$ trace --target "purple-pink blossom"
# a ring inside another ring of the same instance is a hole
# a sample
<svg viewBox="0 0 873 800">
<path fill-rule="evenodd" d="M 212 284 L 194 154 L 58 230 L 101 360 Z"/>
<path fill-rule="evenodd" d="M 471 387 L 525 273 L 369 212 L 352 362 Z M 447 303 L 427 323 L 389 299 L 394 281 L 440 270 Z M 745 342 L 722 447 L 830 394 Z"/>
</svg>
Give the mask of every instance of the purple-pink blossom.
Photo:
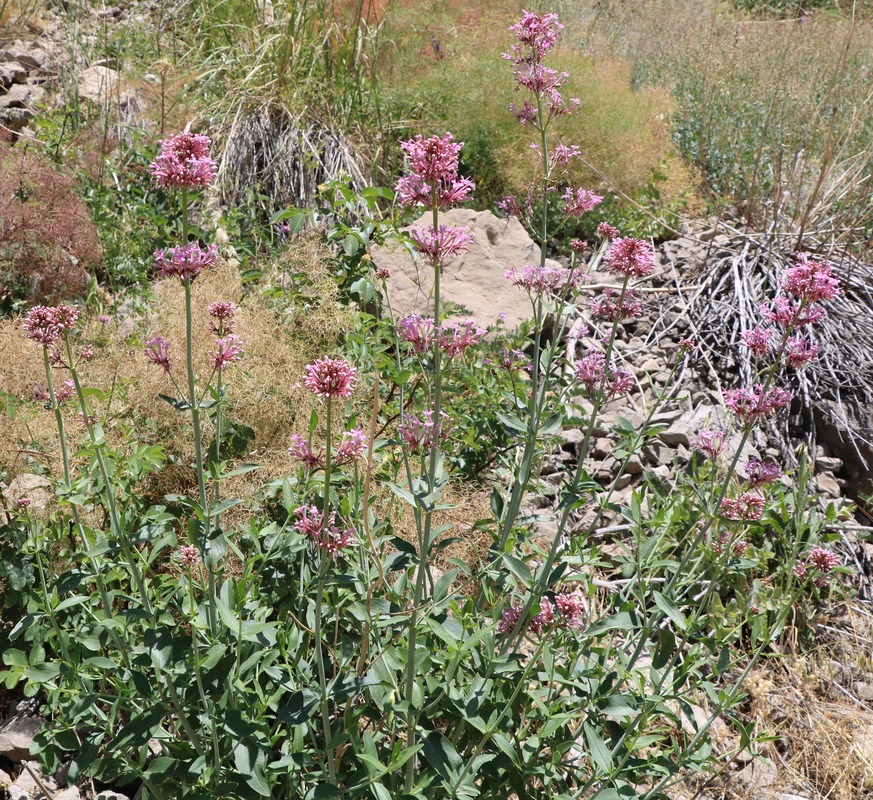
<svg viewBox="0 0 873 800">
<path fill-rule="evenodd" d="M 166 250 L 157 250 L 154 255 L 154 266 L 160 273 L 161 277 L 177 277 L 183 284 L 186 280 L 192 281 L 205 269 L 213 267 L 217 260 L 218 253 L 216 245 L 212 244 L 204 250 L 200 246 L 198 242 L 188 242 L 190 243 Z"/>
<path fill-rule="evenodd" d="M 313 451 L 308 441 L 301 435 L 296 433 L 291 435 L 291 445 L 288 449 L 294 459 L 303 463 L 309 470 L 320 469 L 325 466 L 325 451 L 323 447 L 318 453 Z"/>
<path fill-rule="evenodd" d="M 204 135 L 185 133 L 181 133 L 160 141 L 160 153 L 150 165 L 149 170 L 156 186 L 162 188 L 171 187 L 199 188 L 211 186 L 216 176 L 217 165 L 210 155 L 210 139 Z"/>
<path fill-rule="evenodd" d="M 620 237 L 620 233 L 619 229 L 604 221 L 598 224 L 597 229 L 597 234 L 602 238 L 612 241 Z"/>
<path fill-rule="evenodd" d="M 725 394 L 725 405 L 743 422 L 753 422 L 768 415 L 774 411 L 787 406 L 791 401 L 792 397 L 791 393 L 780 387 L 765 389 L 764 384 L 756 384 L 751 388 L 746 387 L 728 390 Z"/>
<path fill-rule="evenodd" d="M 343 432 L 342 440 L 335 452 L 334 461 L 335 466 L 342 466 L 346 464 L 361 460 L 364 456 L 366 452 L 368 444 L 368 440 L 364 431 L 357 429 Z"/>
<path fill-rule="evenodd" d="M 229 364 L 238 362 L 244 354 L 244 351 L 240 337 L 234 334 L 228 334 L 227 336 L 217 339 L 215 349 L 210 353 L 213 365 L 216 370 L 221 371 Z"/>
<path fill-rule="evenodd" d="M 745 470 L 749 480 L 749 486 L 753 489 L 779 480 L 783 474 L 781 468 L 776 464 L 772 462 L 764 462 L 755 458 L 751 458 L 745 465 Z"/>
<path fill-rule="evenodd" d="M 569 217 L 580 217 L 594 208 L 602 202 L 603 196 L 598 195 L 588 190 L 580 188 L 574 191 L 568 187 L 562 198 L 565 204 L 564 212 Z"/>
<path fill-rule="evenodd" d="M 46 347 L 59 340 L 64 332 L 73 330 L 78 320 L 79 311 L 76 306 L 61 305 L 56 307 L 36 306 L 28 311 L 22 326 L 26 337 Z"/>
<path fill-rule="evenodd" d="M 505 276 L 513 285 L 525 289 L 530 295 L 541 295 L 547 293 L 558 293 L 563 291 L 576 289 L 587 277 L 578 270 L 571 270 L 560 267 L 526 265 L 520 273 L 513 268 L 505 272 Z"/>
<path fill-rule="evenodd" d="M 201 562 L 199 552 L 196 546 L 192 545 L 182 545 L 179 550 L 179 560 L 182 565 L 188 567 L 197 567 Z"/>
<path fill-rule="evenodd" d="M 231 333 L 235 331 L 235 318 L 236 306 L 231 301 L 216 301 L 208 306 L 208 313 L 216 322 L 211 323 L 211 330 L 218 335 L 222 335 L 227 333 Z"/>
<path fill-rule="evenodd" d="M 433 263 L 442 264 L 446 259 L 466 251 L 473 239 L 473 235 L 468 227 L 453 227 L 440 225 L 437 231 L 432 225 L 425 228 L 412 228 L 409 233 L 415 244 L 415 249 L 423 254 Z"/>
<path fill-rule="evenodd" d="M 768 329 L 757 326 L 741 333 L 741 340 L 744 346 L 759 356 L 766 356 L 771 352 L 772 346 L 772 332 Z"/>
<path fill-rule="evenodd" d="M 320 548 L 326 551 L 332 559 L 336 559 L 347 548 L 357 543 L 354 532 L 348 528 L 341 530 L 337 523 L 335 512 L 331 512 L 325 520 L 325 513 L 312 505 L 299 507 L 294 511 L 297 521 L 294 526 L 298 533 L 308 537 Z"/>
<path fill-rule="evenodd" d="M 448 358 L 460 356 L 471 346 L 479 342 L 486 333 L 488 329 L 477 327 L 474 320 L 467 320 L 462 323 L 454 321 L 447 321 L 439 328 L 440 340 L 440 346 Z"/>
<path fill-rule="evenodd" d="M 513 45 L 510 52 L 503 54 L 503 58 L 513 61 L 541 60 L 548 51 L 553 48 L 559 39 L 564 26 L 558 20 L 558 14 L 550 13 L 539 15 L 531 12 L 523 11 L 522 18 L 508 29 L 517 35 L 518 44 Z"/>
<path fill-rule="evenodd" d="M 735 556 L 742 556 L 745 552 L 748 546 L 745 540 L 739 539 L 731 543 L 731 533 L 725 530 L 712 544 L 712 549 L 715 555 L 720 555 L 726 552 L 730 547 L 730 552 Z"/>
<path fill-rule="evenodd" d="M 818 323 L 827 316 L 825 310 L 815 307 L 811 307 L 800 302 L 796 303 L 790 301 L 784 297 L 776 297 L 770 304 L 766 303 L 760 304 L 759 309 L 762 316 L 769 321 L 785 330 L 793 330 Z"/>
<path fill-rule="evenodd" d="M 782 288 L 789 294 L 801 301 L 808 304 L 834 298 L 840 293 L 839 280 L 832 274 L 832 265 L 826 262 L 820 262 L 810 261 L 807 255 L 803 253 L 797 253 L 795 266 L 788 270 L 782 282 Z"/>
<path fill-rule="evenodd" d="M 801 337 L 790 337 L 786 343 L 783 355 L 789 366 L 796 370 L 801 369 L 811 362 L 818 358 L 822 349 L 820 345 L 813 345 Z"/>
<path fill-rule="evenodd" d="M 151 338 L 146 341 L 146 346 L 144 353 L 149 361 L 154 364 L 161 367 L 165 372 L 169 373 L 170 369 L 169 348 L 169 343 L 163 337 L 157 336 Z"/>
<path fill-rule="evenodd" d="M 552 168 L 566 165 L 572 159 L 581 155 L 581 147 L 574 145 L 568 146 L 560 144 L 555 146 L 551 156 L 551 164 Z"/>
<path fill-rule="evenodd" d="M 304 386 L 316 395 L 322 398 L 340 397 L 347 398 L 352 394 L 357 380 L 356 375 L 357 371 L 347 360 L 325 357 L 305 366 Z"/>
<path fill-rule="evenodd" d="M 761 519 L 765 506 L 765 502 L 763 498 L 751 492 L 745 492 L 737 498 L 725 498 L 721 501 L 720 514 L 726 518 L 735 521 L 756 521 Z"/>
<path fill-rule="evenodd" d="M 562 626 L 570 628 L 577 628 L 581 626 L 583 622 L 583 614 L 585 610 L 584 600 L 579 590 L 571 592 L 559 593 L 555 595 L 555 606 L 558 612 Z"/>
<path fill-rule="evenodd" d="M 620 237 L 613 240 L 603 259 L 605 265 L 608 271 L 628 277 L 641 278 L 649 276 L 655 270 L 655 253 L 651 244 L 639 239 L 628 237 Z"/>
<path fill-rule="evenodd" d="M 433 136 L 426 139 L 420 135 L 400 144 L 406 155 L 410 174 L 401 178 L 395 189 L 399 204 L 407 206 L 421 205 L 442 208 L 467 200 L 475 187 L 471 180 L 458 177 L 458 157 L 464 143 L 456 143 L 451 133 L 447 133 L 442 136 Z"/>
<path fill-rule="evenodd" d="M 411 344 L 415 353 L 421 355 L 431 353 L 439 332 L 433 318 L 427 318 L 416 315 L 409 315 L 398 321 L 398 333 L 401 339 Z"/>
<path fill-rule="evenodd" d="M 363 458 L 367 448 L 368 442 L 366 434 L 362 430 L 354 429 L 343 433 L 340 445 L 333 451 L 331 462 L 334 467 L 340 467 Z M 308 441 L 299 434 L 292 434 L 289 450 L 293 458 L 305 464 L 307 468 L 311 470 L 324 468 L 326 464 L 326 450 L 323 446 L 317 452 L 312 449 Z"/>
<path fill-rule="evenodd" d="M 626 289 L 623 296 L 612 289 L 607 287 L 600 296 L 593 298 L 589 301 L 589 308 L 593 317 L 607 320 L 611 322 L 641 317 L 643 311 L 643 302 L 637 299 L 631 287 Z"/>
<path fill-rule="evenodd" d="M 425 410 L 419 415 L 409 413 L 404 416 L 403 421 L 399 426 L 399 433 L 401 441 L 411 450 L 417 452 L 427 452 L 446 441 L 454 428 L 451 418 L 444 412 L 440 412 L 440 417 L 435 422 L 433 410 Z"/>
</svg>

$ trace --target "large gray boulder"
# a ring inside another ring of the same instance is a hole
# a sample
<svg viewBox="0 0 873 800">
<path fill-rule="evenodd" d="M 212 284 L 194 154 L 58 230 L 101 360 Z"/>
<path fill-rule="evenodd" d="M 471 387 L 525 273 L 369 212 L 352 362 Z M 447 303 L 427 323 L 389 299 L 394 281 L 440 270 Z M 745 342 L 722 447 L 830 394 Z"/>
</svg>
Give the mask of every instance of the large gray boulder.
<svg viewBox="0 0 873 800">
<path fill-rule="evenodd" d="M 474 239 L 468 251 L 449 260 L 443 268 L 441 276 L 441 298 L 448 315 L 458 318 L 473 318 L 482 327 L 494 324 L 502 315 L 508 329 L 515 329 L 523 321 L 532 318 L 532 309 L 528 296 L 523 290 L 512 285 L 504 276 L 505 271 L 514 267 L 519 271 L 529 264 L 539 264 L 540 250 L 516 218 L 502 219 L 487 211 L 478 212 L 470 209 L 454 209 L 440 214 L 439 225 L 466 226 L 472 230 Z M 386 267 L 392 272 L 387 284 L 393 310 L 398 317 L 410 314 L 433 316 L 433 276 L 430 264 L 419 254 L 415 261 L 403 246 L 394 244 L 374 249 L 372 255 L 376 267 Z M 415 227 L 427 227 L 432 221 L 428 212 L 415 222 Z M 557 262 L 547 259 L 547 266 L 560 267 Z"/>
</svg>

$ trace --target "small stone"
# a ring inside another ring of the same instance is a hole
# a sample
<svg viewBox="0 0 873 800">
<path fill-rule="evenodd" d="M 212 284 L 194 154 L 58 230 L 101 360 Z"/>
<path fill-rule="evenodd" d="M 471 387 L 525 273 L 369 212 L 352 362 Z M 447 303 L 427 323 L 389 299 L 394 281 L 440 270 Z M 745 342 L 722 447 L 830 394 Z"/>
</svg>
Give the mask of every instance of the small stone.
<svg viewBox="0 0 873 800">
<path fill-rule="evenodd" d="M 0 62 L 4 62 L 17 61 L 24 67 L 28 69 L 41 69 L 44 65 L 47 58 L 45 53 L 40 49 L 34 47 L 19 40 L 15 42 L 0 53 Z"/>
<path fill-rule="evenodd" d="M 51 488 L 51 483 L 46 477 L 29 473 L 24 473 L 14 478 L 4 491 L 4 495 L 15 500 L 24 497 L 31 499 L 31 509 L 45 509 L 54 498 L 54 493 Z"/>
<path fill-rule="evenodd" d="M 649 358 L 640 365 L 640 371 L 646 373 L 651 374 L 659 372 L 661 370 L 662 364 L 655 359 Z"/>
<path fill-rule="evenodd" d="M 669 448 L 657 442 L 651 442 L 644 446 L 642 453 L 644 459 L 650 463 L 658 466 L 672 463 L 673 459 L 673 453 Z"/>
<path fill-rule="evenodd" d="M 12 779 L 10 775 L 4 771 L 0 769 L 0 788 L 5 788 L 12 784 Z"/>
<path fill-rule="evenodd" d="M 617 492 L 627 487 L 631 482 L 634 477 L 626 472 L 619 477 L 615 483 L 615 488 Z"/>
<path fill-rule="evenodd" d="M 658 438 L 667 445 L 673 447 L 680 445 L 687 448 L 690 447 L 689 429 L 687 425 L 683 425 L 680 423 L 663 431 L 658 434 Z"/>
<path fill-rule="evenodd" d="M 20 84 L 25 82 L 27 77 L 27 72 L 20 63 L 14 61 L 0 64 L 0 82 L 5 87 L 15 84 Z"/>
<path fill-rule="evenodd" d="M 0 755 L 4 756 L 10 760 L 16 762 L 22 761 L 30 756 L 30 746 L 42 723 L 42 719 L 38 717 L 14 717 L 0 729 Z"/>
<path fill-rule="evenodd" d="M 816 458 L 816 470 L 824 472 L 827 471 L 834 473 L 838 472 L 843 466 L 843 462 L 840 458 L 823 456 Z"/>
<path fill-rule="evenodd" d="M 638 455 L 632 455 L 627 461 L 625 468 L 625 473 L 629 475 L 640 475 L 644 470 L 643 465 Z"/>
<path fill-rule="evenodd" d="M 0 109 L 23 108 L 30 100 L 32 92 L 29 86 L 22 84 L 12 84 L 6 93 L 0 96 Z"/>
<path fill-rule="evenodd" d="M 672 476 L 672 472 L 669 465 L 661 465 L 652 469 L 652 474 L 659 478 L 664 482 L 669 483 Z"/>
<path fill-rule="evenodd" d="M 53 800 L 81 800 L 81 795 L 78 788 L 72 786 L 54 794 Z"/>
<path fill-rule="evenodd" d="M 832 497 L 839 497 L 842 493 L 839 485 L 832 472 L 826 471 L 815 477 L 815 483 L 817 491 L 822 492 Z"/>
<path fill-rule="evenodd" d="M 591 454 L 594 458 L 604 458 L 611 454 L 614 448 L 614 444 L 610 439 L 603 437 L 597 439 L 592 449 Z"/>
<path fill-rule="evenodd" d="M 130 800 L 127 796 L 115 791 L 107 790 L 103 790 L 96 795 L 95 800 Z"/>
</svg>

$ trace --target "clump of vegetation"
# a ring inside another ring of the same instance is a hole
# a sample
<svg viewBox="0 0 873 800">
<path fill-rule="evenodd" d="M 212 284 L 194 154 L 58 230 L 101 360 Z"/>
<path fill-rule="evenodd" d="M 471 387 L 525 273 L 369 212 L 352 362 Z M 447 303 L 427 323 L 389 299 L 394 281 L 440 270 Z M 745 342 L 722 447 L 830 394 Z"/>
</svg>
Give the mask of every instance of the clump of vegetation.
<svg viewBox="0 0 873 800">
<path fill-rule="evenodd" d="M 7 312 L 21 303 L 53 303 L 85 297 L 90 277 L 102 259 L 101 243 L 87 208 L 76 193 L 74 180 L 57 169 L 34 149 L 13 148 L 0 141 L 0 287 L 0 309 Z"/>
</svg>

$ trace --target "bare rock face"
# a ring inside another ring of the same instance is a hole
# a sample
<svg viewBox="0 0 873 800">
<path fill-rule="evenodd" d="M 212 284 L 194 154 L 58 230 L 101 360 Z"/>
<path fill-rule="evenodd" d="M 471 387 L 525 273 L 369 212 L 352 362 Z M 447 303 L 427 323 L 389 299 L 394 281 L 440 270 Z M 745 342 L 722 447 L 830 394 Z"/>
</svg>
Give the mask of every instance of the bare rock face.
<svg viewBox="0 0 873 800">
<path fill-rule="evenodd" d="M 517 219 L 501 219 L 488 211 L 478 212 L 468 209 L 453 209 L 440 215 L 440 225 L 465 226 L 472 230 L 474 238 L 468 251 L 449 260 L 441 273 L 441 298 L 451 316 L 472 318 L 483 327 L 494 323 L 502 316 L 508 329 L 513 329 L 532 316 L 531 305 L 526 293 L 509 282 L 503 274 L 510 268 L 520 269 L 529 264 L 539 264 L 540 250 Z M 433 277 L 430 265 L 420 255 L 416 262 L 402 246 L 374 248 L 372 255 L 377 267 L 386 267 L 393 273 L 387 283 L 393 309 L 397 315 L 418 314 L 425 316 L 433 316 Z M 432 223 L 429 211 L 415 223 L 415 227 L 426 227 Z M 547 266 L 560 267 L 557 262 L 547 260 Z"/>
<path fill-rule="evenodd" d="M 96 64 L 91 66 L 82 73 L 78 83 L 78 92 L 79 96 L 96 103 L 105 102 L 116 93 L 119 79 L 119 74 L 117 70 L 101 64 Z"/>
</svg>

